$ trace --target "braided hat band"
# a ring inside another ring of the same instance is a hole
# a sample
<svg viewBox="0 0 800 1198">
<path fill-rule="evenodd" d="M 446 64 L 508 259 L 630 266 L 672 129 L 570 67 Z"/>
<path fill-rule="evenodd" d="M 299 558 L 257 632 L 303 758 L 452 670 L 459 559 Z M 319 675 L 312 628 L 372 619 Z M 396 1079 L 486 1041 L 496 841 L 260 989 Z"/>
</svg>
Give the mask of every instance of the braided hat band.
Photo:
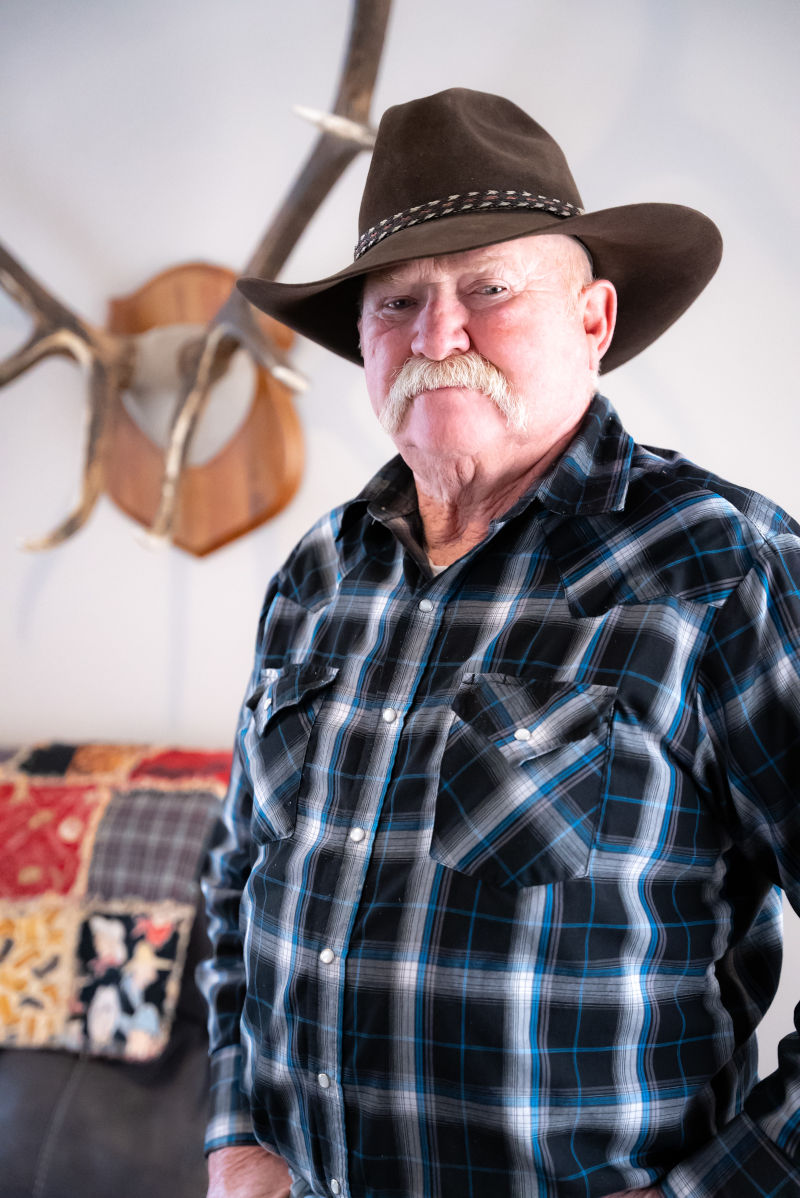
<svg viewBox="0 0 800 1198">
<path fill-rule="evenodd" d="M 485 191 L 471 191 L 461 195 L 457 194 L 411 207 L 395 214 L 367 230 L 359 239 L 354 250 L 354 261 L 387 237 L 403 229 L 428 221 L 455 214 L 486 211 L 494 209 L 508 211 L 518 209 L 543 211 L 555 216 L 564 218 L 582 215 L 585 210 L 570 202 L 535 194 L 528 191 L 511 189 L 502 190 L 493 189 Z"/>
</svg>

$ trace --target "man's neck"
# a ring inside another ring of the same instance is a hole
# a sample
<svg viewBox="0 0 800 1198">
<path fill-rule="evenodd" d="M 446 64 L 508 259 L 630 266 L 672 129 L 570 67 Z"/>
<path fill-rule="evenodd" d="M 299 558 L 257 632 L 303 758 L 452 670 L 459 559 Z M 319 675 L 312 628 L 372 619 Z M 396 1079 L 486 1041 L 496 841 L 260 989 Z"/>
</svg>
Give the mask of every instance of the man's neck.
<svg viewBox="0 0 800 1198">
<path fill-rule="evenodd" d="M 494 476 L 479 469 L 472 462 L 438 463 L 423 471 L 418 467 L 414 472 L 420 514 L 428 557 L 435 566 L 446 566 L 468 553 L 486 538 L 491 522 L 503 514 L 542 477 L 571 441 L 576 430 L 572 429 L 545 454 L 522 470 Z"/>
</svg>

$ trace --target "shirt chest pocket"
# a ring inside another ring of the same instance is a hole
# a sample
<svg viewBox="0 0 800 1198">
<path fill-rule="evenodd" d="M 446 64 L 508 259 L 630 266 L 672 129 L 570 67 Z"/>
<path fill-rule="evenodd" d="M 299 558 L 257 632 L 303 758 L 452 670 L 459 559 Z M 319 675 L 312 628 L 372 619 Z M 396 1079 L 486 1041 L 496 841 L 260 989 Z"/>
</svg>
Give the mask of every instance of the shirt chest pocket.
<svg viewBox="0 0 800 1198">
<path fill-rule="evenodd" d="M 601 685 L 543 682 L 500 675 L 468 675 L 453 704 L 455 716 L 443 754 L 430 854 L 443 865 L 508 890 L 586 876 L 603 803 L 615 689 Z"/>
<path fill-rule="evenodd" d="M 263 670 L 258 685 L 245 702 L 252 716 L 244 727 L 244 748 L 252 785 L 254 833 L 262 840 L 277 840 L 292 836 L 295 827 L 298 797 L 315 722 L 326 691 L 338 673 L 337 667 L 298 663 Z"/>
</svg>

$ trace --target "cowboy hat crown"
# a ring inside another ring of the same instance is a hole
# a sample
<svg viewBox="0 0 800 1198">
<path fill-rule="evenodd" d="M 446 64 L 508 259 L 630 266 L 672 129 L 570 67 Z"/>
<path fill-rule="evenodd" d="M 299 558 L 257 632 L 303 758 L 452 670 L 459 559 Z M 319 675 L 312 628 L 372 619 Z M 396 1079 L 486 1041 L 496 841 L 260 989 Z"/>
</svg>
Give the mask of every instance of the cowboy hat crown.
<svg viewBox="0 0 800 1198">
<path fill-rule="evenodd" d="M 361 204 L 354 262 L 332 276 L 307 284 L 287 284 L 250 277 L 236 284 L 252 304 L 333 351 L 360 364 L 357 327 L 358 309 L 364 274 L 410 260 L 467 250 L 535 234 L 562 233 L 578 238 L 590 252 L 596 276 L 611 279 L 620 295 L 616 333 L 602 364 L 605 372 L 632 358 L 665 331 L 699 295 L 720 264 L 722 242 L 714 222 L 694 209 L 675 204 L 641 203 L 587 213 L 564 155 L 555 140 L 516 104 L 499 96 L 457 88 L 389 108 L 381 120 Z"/>
</svg>

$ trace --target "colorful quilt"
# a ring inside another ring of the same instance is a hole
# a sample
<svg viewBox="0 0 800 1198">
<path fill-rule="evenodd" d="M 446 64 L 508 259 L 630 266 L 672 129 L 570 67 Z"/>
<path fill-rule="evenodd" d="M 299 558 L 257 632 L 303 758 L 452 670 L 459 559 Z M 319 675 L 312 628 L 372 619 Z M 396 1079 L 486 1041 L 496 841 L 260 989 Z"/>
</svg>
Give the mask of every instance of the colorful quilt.
<svg viewBox="0 0 800 1198">
<path fill-rule="evenodd" d="M 0 754 L 0 1046 L 48 1047 L 133 1060 L 150 1060 L 160 1055 L 169 1040 L 188 942 L 199 898 L 199 878 L 209 845 L 219 830 L 220 803 L 230 770 L 231 753 L 120 745 L 50 744 Z"/>
</svg>

